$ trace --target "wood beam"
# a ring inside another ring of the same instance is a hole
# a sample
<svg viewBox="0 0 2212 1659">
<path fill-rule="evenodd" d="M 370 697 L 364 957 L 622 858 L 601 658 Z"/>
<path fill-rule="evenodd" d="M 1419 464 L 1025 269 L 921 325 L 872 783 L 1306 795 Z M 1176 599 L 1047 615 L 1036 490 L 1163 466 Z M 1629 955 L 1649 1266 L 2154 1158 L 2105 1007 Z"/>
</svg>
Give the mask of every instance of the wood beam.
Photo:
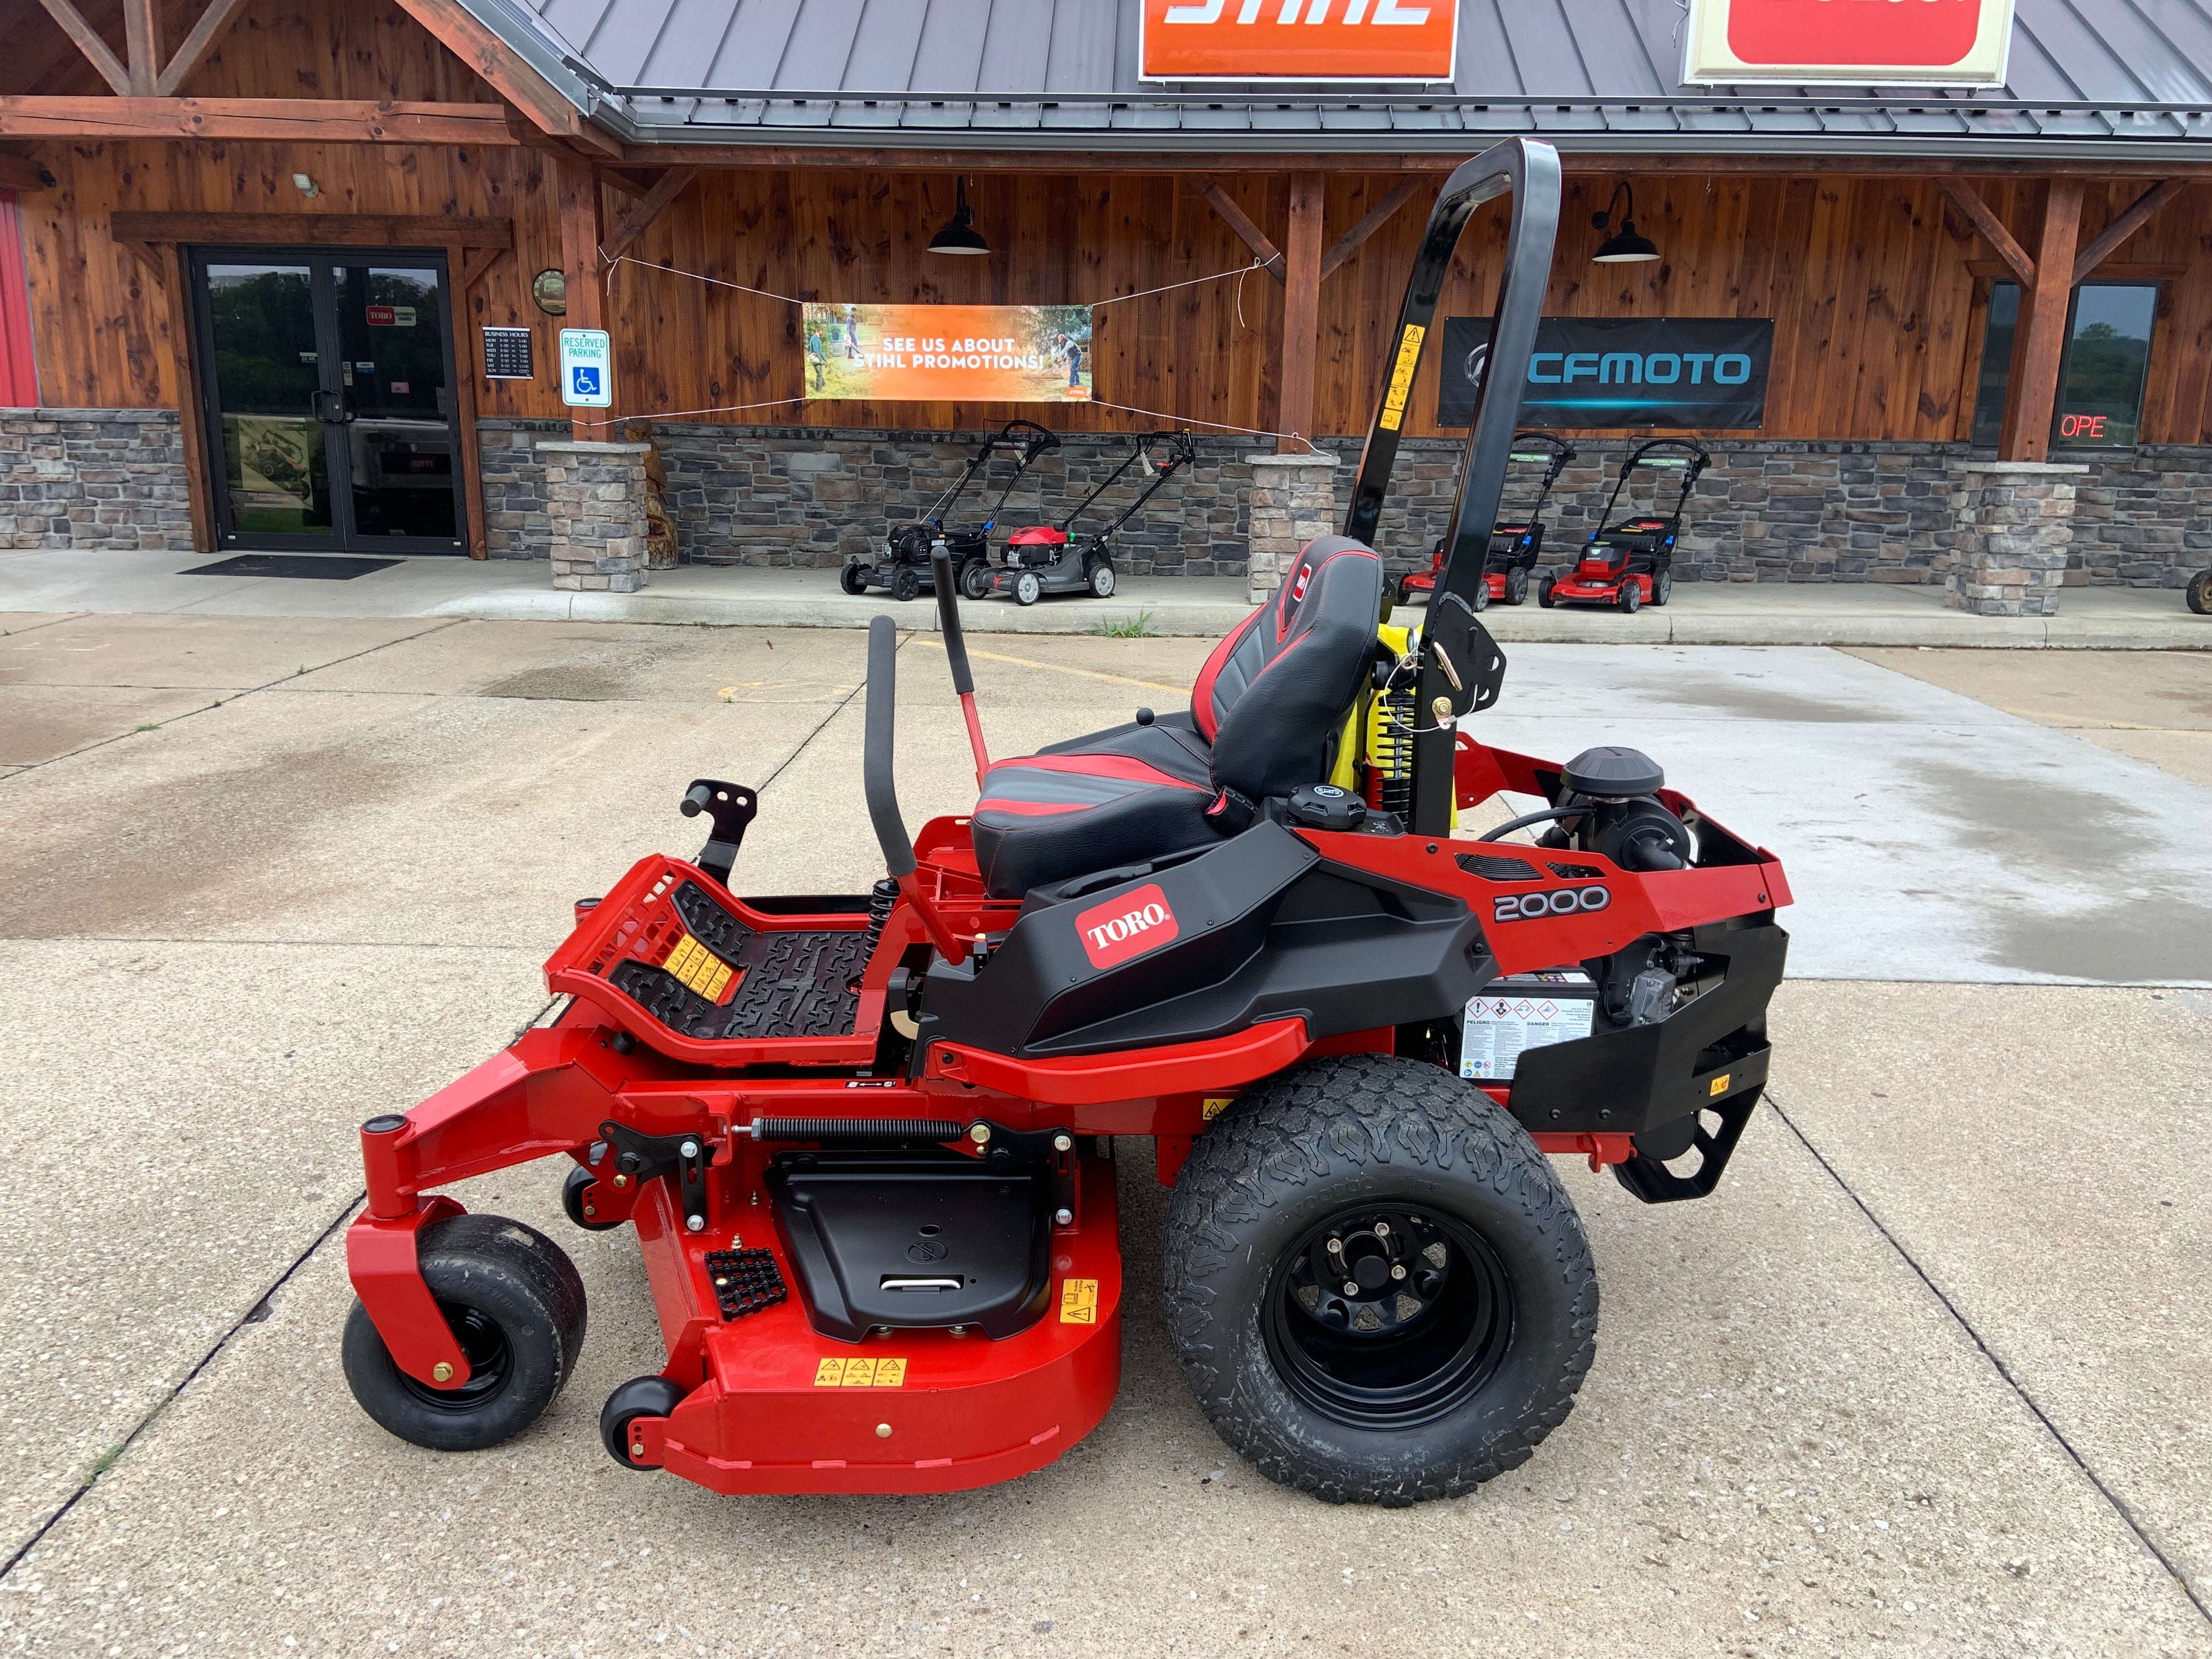
<svg viewBox="0 0 2212 1659">
<path fill-rule="evenodd" d="M 1199 191 L 1215 213 L 1247 245 L 1257 259 L 1279 283 L 1285 280 L 1284 256 L 1261 228 L 1210 175 L 1197 180 Z"/>
<path fill-rule="evenodd" d="M 36 159 L 7 152 L 0 152 L 0 187 L 14 190 L 19 192 L 33 191 L 52 187 L 54 182 L 52 176 Z"/>
<path fill-rule="evenodd" d="M 1971 185 L 1961 179 L 1946 178 L 1937 179 L 1939 191 L 1961 212 L 2008 267 L 2025 290 L 2033 288 L 2036 279 L 2036 268 L 2028 255 Z"/>
<path fill-rule="evenodd" d="M 166 252 L 157 248 L 155 245 L 145 240 L 118 237 L 112 239 L 143 268 L 157 288 L 166 288 L 168 279 L 168 262 Z"/>
<path fill-rule="evenodd" d="M 508 248 L 514 246 L 514 223 L 509 219 L 430 216 L 185 212 L 118 210 L 109 216 L 110 234 L 117 240 L 156 243 L 204 242 L 248 244 L 282 243 L 331 246 Z"/>
<path fill-rule="evenodd" d="M 187 491 L 189 520 L 193 550 L 211 554 L 216 548 L 216 519 L 205 441 L 206 414 L 191 339 L 191 308 L 182 250 L 173 246 L 163 250 L 169 343 L 174 365 L 181 444 Z"/>
<path fill-rule="evenodd" d="M 1422 175 L 1407 174 L 1381 200 L 1332 244 L 1322 259 L 1320 274 L 1323 281 L 1353 257 L 1359 246 L 1426 186 L 1427 180 Z"/>
<path fill-rule="evenodd" d="M 101 37 L 68 0 L 40 0 L 43 6 L 118 97 L 127 95 L 131 89 L 129 72 Z"/>
<path fill-rule="evenodd" d="M 2047 459 L 2071 293 L 2070 275 L 2075 262 L 2084 184 L 2077 178 L 2053 179 L 2047 186 L 2034 268 L 2049 277 L 2024 288 L 2008 377 L 2007 403 L 1999 442 L 1999 459 L 2039 463 Z"/>
<path fill-rule="evenodd" d="M 569 139 L 584 149 L 612 161 L 624 158 L 621 141 L 585 118 L 568 100 L 457 0 L 398 0 L 402 8 L 510 104 L 526 113 L 541 131 Z"/>
<path fill-rule="evenodd" d="M 126 71 L 131 96 L 141 97 L 153 96 L 162 52 L 158 0 L 123 0 L 126 52 Z"/>
<path fill-rule="evenodd" d="M 0 96 L 0 137 L 220 139 L 373 142 L 502 146 L 514 143 L 499 105 L 323 100 Z"/>
<path fill-rule="evenodd" d="M 2081 250 L 2075 260 L 2070 278 L 2076 286 L 2189 185 L 2187 180 L 2169 178 L 2150 187 Z"/>
<path fill-rule="evenodd" d="M 453 344 L 455 367 L 454 414 L 459 441 L 456 464 L 461 470 L 466 530 L 465 545 L 471 559 L 488 558 L 488 532 L 481 466 L 480 439 L 477 428 L 477 384 L 483 367 L 480 340 L 468 303 L 469 287 L 489 263 L 501 257 L 501 250 L 468 247 L 457 244 L 446 248 L 447 269 L 453 285 L 449 307 L 457 337 Z"/>
<path fill-rule="evenodd" d="M 455 267 L 459 273 L 457 293 L 464 298 L 495 263 L 509 250 L 495 246 L 481 246 L 474 248 L 463 248 L 463 256 Z"/>
<path fill-rule="evenodd" d="M 174 56 L 156 78 L 152 89 L 155 96 L 174 96 L 187 78 L 198 68 L 228 27 L 243 4 L 243 0 L 213 0 L 179 47 Z"/>
<path fill-rule="evenodd" d="M 601 259 L 610 266 L 688 186 L 699 172 L 699 167 L 685 166 L 668 168 L 645 197 L 624 216 L 611 239 L 601 248 Z"/>
<path fill-rule="evenodd" d="M 1285 435 L 1277 439 L 1278 453 L 1307 453 L 1312 447 L 1304 441 L 1314 429 L 1319 322 L 1324 179 L 1317 172 L 1301 172 L 1291 175 L 1285 259 L 1285 292 L 1280 358 L 1280 388 L 1278 429 Z"/>
<path fill-rule="evenodd" d="M 605 238 L 602 194 L 594 167 L 582 158 L 572 157 L 556 162 L 558 211 L 561 228 L 566 311 L 562 326 L 583 329 L 604 329 L 606 325 L 600 252 Z M 599 435 L 590 424 L 591 411 L 579 409 L 572 416 L 572 434 L 578 441 L 591 441 Z"/>
</svg>

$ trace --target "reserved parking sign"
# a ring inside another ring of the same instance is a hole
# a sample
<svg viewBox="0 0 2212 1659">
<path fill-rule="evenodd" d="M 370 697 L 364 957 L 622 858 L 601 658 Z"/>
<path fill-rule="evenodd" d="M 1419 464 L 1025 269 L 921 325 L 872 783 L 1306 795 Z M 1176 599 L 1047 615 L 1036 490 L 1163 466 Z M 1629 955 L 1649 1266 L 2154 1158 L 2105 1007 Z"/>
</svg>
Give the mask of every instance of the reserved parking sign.
<svg viewBox="0 0 2212 1659">
<path fill-rule="evenodd" d="M 611 353 L 609 332 L 595 329 L 562 329 L 560 334 L 561 386 L 563 403 L 569 407 L 605 408 L 611 405 Z"/>
</svg>

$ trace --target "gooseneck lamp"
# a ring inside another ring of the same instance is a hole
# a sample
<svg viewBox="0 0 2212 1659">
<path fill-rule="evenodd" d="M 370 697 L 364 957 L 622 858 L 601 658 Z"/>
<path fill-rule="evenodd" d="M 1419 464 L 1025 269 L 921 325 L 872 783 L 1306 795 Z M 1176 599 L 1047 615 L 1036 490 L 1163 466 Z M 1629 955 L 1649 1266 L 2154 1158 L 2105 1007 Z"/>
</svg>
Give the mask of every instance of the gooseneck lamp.
<svg viewBox="0 0 2212 1659">
<path fill-rule="evenodd" d="M 1626 198 L 1626 207 L 1620 222 L 1620 229 L 1604 240 L 1593 257 L 1593 262 L 1608 264 L 1648 262 L 1662 257 L 1655 244 L 1638 232 L 1634 222 L 1632 187 L 1625 180 L 1618 184 L 1607 210 L 1592 215 L 1592 228 L 1604 231 L 1611 227 L 1613 205 Z"/>
</svg>

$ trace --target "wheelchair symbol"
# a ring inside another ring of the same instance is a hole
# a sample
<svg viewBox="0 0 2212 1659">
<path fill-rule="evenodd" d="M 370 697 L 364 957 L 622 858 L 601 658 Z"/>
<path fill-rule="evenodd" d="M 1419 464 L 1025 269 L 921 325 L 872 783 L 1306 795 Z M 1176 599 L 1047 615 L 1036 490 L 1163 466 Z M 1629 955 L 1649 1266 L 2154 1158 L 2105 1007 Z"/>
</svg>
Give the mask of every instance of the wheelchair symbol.
<svg viewBox="0 0 2212 1659">
<path fill-rule="evenodd" d="M 599 396 L 601 392 L 599 370 L 597 367 L 573 366 L 570 370 L 572 395 L 579 398 Z"/>
</svg>

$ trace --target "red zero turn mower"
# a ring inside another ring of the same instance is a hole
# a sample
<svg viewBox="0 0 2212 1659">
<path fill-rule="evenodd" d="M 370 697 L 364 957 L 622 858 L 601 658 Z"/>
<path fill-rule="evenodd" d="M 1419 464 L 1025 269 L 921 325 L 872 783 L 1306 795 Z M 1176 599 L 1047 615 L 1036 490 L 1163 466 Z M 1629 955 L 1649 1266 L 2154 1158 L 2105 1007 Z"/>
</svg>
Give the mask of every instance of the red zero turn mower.
<svg viewBox="0 0 2212 1659">
<path fill-rule="evenodd" d="M 1686 500 L 1711 458 L 1700 446 L 1686 440 L 1662 439 L 1643 444 L 1623 461 L 1599 529 L 1591 535 L 1572 571 L 1555 580 L 1547 578 L 1538 585 L 1539 604 L 1547 608 L 1566 603 L 1612 605 L 1632 615 L 1647 603 L 1662 607 L 1668 602 L 1673 585 L 1671 562 Z M 1632 474 L 1640 469 L 1680 474 L 1680 489 L 1670 513 L 1662 516 L 1655 510 L 1615 521 L 1613 516 Z"/>
<path fill-rule="evenodd" d="M 1485 584 L 1472 597 L 1473 608 L 1480 612 L 1495 600 L 1519 606 L 1527 596 L 1531 573 L 1540 560 L 1546 527 L 1541 516 L 1555 482 L 1577 453 L 1574 447 L 1552 434 L 1538 431 L 1516 433 L 1510 459 L 1516 463 L 1542 463 L 1546 469 L 1535 497 L 1522 514 L 1501 520 L 1493 526 Z M 1397 602 L 1402 605 L 1433 591 L 1443 573 L 1450 538 L 1440 537 L 1432 550 L 1431 569 L 1402 576 L 1396 586 Z"/>
<path fill-rule="evenodd" d="M 1187 431 L 1140 434 L 1133 438 L 1132 453 L 1058 525 L 1016 529 L 1006 537 L 1001 568 L 972 563 L 962 577 L 960 592 L 976 600 L 994 593 L 1010 593 L 1021 606 L 1034 605 L 1045 593 L 1085 592 L 1100 599 L 1112 596 L 1118 575 L 1111 556 L 1113 538 L 1180 469 L 1195 462 L 1195 447 Z M 1097 532 L 1073 533 L 1081 515 L 1133 466 L 1141 465 L 1149 481 L 1127 506 Z M 1156 462 L 1150 453 L 1160 444 L 1167 445 L 1167 455 Z"/>
<path fill-rule="evenodd" d="M 1768 1074 L 1765 1011 L 1784 962 L 1780 865 L 1704 814 L 1633 750 L 1595 749 L 1565 766 L 1484 745 L 1457 724 L 1496 700 L 1505 664 L 1474 613 L 1517 408 L 1548 269 L 1561 185 L 1553 149 L 1516 138 L 1455 171 L 1432 215 L 1399 322 L 1395 386 L 1410 382 L 1454 247 L 1477 204 L 1511 193 L 1509 258 L 1447 565 L 1419 636 L 1393 627 L 1372 534 L 1396 453 L 1402 398 L 1376 413 L 1344 533 L 1308 545 L 1273 598 L 1212 653 L 1188 708 L 991 764 L 984 755 L 946 550 L 933 572 L 947 653 L 977 756 L 979 805 L 908 836 L 895 794 L 894 629 L 871 624 L 863 785 L 887 872 L 866 895 L 746 899 L 732 880 L 754 792 L 703 779 L 682 800 L 714 829 L 695 860 L 649 855 L 591 902 L 546 967 L 561 1012 L 416 1108 L 362 1126 L 368 1204 L 347 1237 L 356 1304 L 343 1336 L 345 1375 L 370 1416 L 416 1444 L 457 1450 L 495 1445 L 532 1423 L 571 1376 L 586 1328 L 581 1281 L 559 1246 L 520 1224 L 464 1211 L 440 1188 L 542 1157 L 566 1159 L 565 1209 L 580 1228 L 635 1230 L 667 1352 L 662 1367 L 615 1390 L 600 1418 L 610 1454 L 728 1493 L 942 1492 L 1001 1480 L 1050 1462 L 1099 1422 L 1117 1391 L 1123 1301 L 1112 1137 L 1149 1136 L 1170 1199 L 1160 1316 L 1206 1414 L 1268 1477 L 1330 1500 L 1399 1504 L 1457 1493 L 1518 1464 L 1567 1414 L 1593 1357 L 1599 1296 L 1585 1232 L 1546 1153 L 1585 1158 L 1648 1203 L 1711 1193 Z M 1362 799 L 1377 720 L 1412 769 L 1398 811 Z M 1453 838 L 1454 817 L 1509 791 L 1546 804 L 1477 837 Z M 1498 837 L 1541 822 L 1541 844 Z"/>
</svg>

